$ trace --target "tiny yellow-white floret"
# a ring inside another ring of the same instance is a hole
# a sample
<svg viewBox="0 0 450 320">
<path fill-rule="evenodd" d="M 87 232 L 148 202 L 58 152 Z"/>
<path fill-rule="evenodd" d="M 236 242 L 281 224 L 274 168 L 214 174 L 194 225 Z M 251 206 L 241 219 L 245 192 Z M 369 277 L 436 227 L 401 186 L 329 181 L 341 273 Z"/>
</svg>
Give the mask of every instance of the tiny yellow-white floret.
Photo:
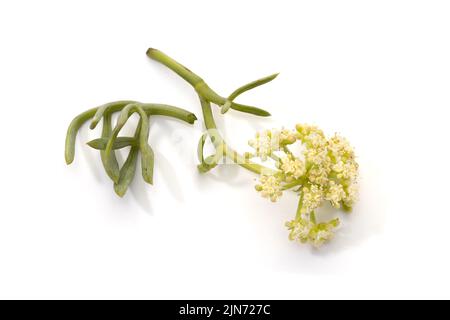
<svg viewBox="0 0 450 320">
<path fill-rule="evenodd" d="M 279 197 L 281 197 L 282 193 L 282 189 L 281 187 L 280 180 L 274 176 L 272 175 L 262 175 L 260 178 L 260 184 L 256 185 L 256 190 L 260 192 L 261 196 L 265 198 L 268 198 L 273 202 L 277 201 Z"/>
</svg>

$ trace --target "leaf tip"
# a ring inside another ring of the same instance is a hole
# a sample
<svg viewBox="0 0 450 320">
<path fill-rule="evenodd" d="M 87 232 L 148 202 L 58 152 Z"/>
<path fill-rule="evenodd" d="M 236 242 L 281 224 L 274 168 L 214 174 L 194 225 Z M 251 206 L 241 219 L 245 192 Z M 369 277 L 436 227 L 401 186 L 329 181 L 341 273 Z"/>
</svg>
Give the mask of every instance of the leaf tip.
<svg viewBox="0 0 450 320">
<path fill-rule="evenodd" d="M 192 124 L 198 119 L 195 114 L 191 113 L 187 116 L 188 123 Z"/>
<path fill-rule="evenodd" d="M 94 140 L 92 140 L 85 143 L 92 148 L 97 149 L 96 141 Z"/>
<path fill-rule="evenodd" d="M 125 194 L 127 190 L 127 188 L 121 188 L 118 184 L 114 184 L 114 190 L 117 196 L 121 197 L 122 199 Z"/>
<path fill-rule="evenodd" d="M 69 165 L 73 162 L 74 158 L 74 155 L 67 152 L 65 154 L 65 161 L 67 165 Z"/>
</svg>

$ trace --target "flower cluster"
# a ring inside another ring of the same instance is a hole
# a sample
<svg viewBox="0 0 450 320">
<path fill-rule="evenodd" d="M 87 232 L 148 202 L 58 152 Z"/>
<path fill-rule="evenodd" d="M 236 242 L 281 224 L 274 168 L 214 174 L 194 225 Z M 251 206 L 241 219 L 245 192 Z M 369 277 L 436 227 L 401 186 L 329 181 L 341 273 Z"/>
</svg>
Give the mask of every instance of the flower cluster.
<svg viewBox="0 0 450 320">
<path fill-rule="evenodd" d="M 346 139 L 336 134 L 329 138 L 316 126 L 297 124 L 295 130 L 268 130 L 256 135 L 255 139 L 248 143 L 255 149 L 253 156 L 265 161 L 270 158 L 275 162 L 275 166 L 278 170 L 271 175 L 261 175 L 259 184 L 255 188 L 262 196 L 275 201 L 282 195 L 282 191 L 294 188 L 299 196 L 299 205 L 295 219 L 287 223 L 287 227 L 290 231 L 290 239 L 302 242 L 308 242 L 316 246 L 323 244 L 332 238 L 333 232 L 340 220 L 334 220 L 324 223 L 317 223 L 309 218 L 326 200 L 335 208 L 351 209 L 357 198 L 357 187 L 358 167 L 353 150 Z"/>
<path fill-rule="evenodd" d="M 280 159 L 280 163 L 279 167 L 284 174 L 286 179 L 286 181 L 291 181 L 297 179 L 298 179 L 304 175 L 306 171 L 306 169 L 304 161 L 302 161 L 296 158 L 291 155 L 288 155 Z"/>
<path fill-rule="evenodd" d="M 260 179 L 260 184 L 256 185 L 255 188 L 258 192 L 259 191 L 264 198 L 268 198 L 273 202 L 277 201 L 280 196 L 281 198 L 282 192 L 282 190 L 280 182 L 275 176 L 271 175 L 262 175 Z"/>
<path fill-rule="evenodd" d="M 286 226 L 290 232 L 289 235 L 289 239 L 294 241 L 298 241 L 302 243 L 311 243 L 314 247 L 319 247 L 326 242 L 332 239 L 334 235 L 333 231 L 339 224 L 339 219 L 334 219 L 328 222 L 324 223 L 316 223 L 304 218 L 298 218 L 300 219 L 293 220 L 286 223 Z"/>
</svg>

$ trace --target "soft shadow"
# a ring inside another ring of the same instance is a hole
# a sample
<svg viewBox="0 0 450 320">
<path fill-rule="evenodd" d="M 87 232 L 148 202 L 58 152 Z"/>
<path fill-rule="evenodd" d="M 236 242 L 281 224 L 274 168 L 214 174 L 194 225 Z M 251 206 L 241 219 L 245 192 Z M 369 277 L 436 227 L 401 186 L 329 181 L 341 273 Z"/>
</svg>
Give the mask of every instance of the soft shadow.
<svg viewBox="0 0 450 320">
<path fill-rule="evenodd" d="M 192 148 L 197 146 L 191 144 L 190 134 L 194 135 L 196 134 L 191 125 L 177 119 L 163 117 L 158 123 L 155 123 L 156 130 L 152 130 L 149 140 L 151 145 L 154 146 L 155 158 L 155 167 L 162 176 L 162 179 L 167 186 L 169 190 L 177 200 L 182 201 L 184 200 L 182 188 L 176 174 L 175 166 L 171 163 L 185 163 L 190 161 L 195 152 Z M 170 149 L 166 149 L 168 153 L 175 152 L 176 159 L 174 160 L 173 156 L 167 157 L 162 153 L 158 151 L 158 147 L 164 148 L 161 143 L 169 144 Z M 186 133 L 186 129 L 189 129 L 188 133 Z"/>
<path fill-rule="evenodd" d="M 161 141 L 165 140 L 170 141 L 171 135 L 176 131 L 179 126 L 190 126 L 190 125 L 181 120 L 158 116 L 154 116 L 160 120 L 152 125 L 152 116 L 150 119 L 151 125 L 149 142 L 152 147 L 155 154 L 155 165 L 154 172 L 161 176 L 168 188 L 171 193 L 177 200 L 181 202 L 184 200 L 182 188 L 177 177 L 175 169 L 170 160 L 162 153 L 158 151 L 158 147 Z M 141 208 L 148 213 L 153 214 L 151 203 L 148 190 L 157 186 L 158 181 L 154 181 L 155 186 L 147 184 L 142 178 L 138 179 L 141 175 L 140 173 L 141 167 L 139 158 L 136 176 L 130 188 L 132 194 Z M 152 128 L 157 126 L 156 130 Z"/>
<path fill-rule="evenodd" d="M 170 160 L 166 158 L 163 154 L 155 151 L 155 167 L 161 175 L 166 185 L 172 194 L 178 201 L 182 202 L 184 199 L 182 189 L 178 180 L 177 179 L 176 170 L 175 172 L 174 166 L 171 165 Z"/>
<path fill-rule="evenodd" d="M 225 184 L 232 186 L 238 186 L 242 185 L 243 181 L 249 181 L 239 174 L 241 170 L 245 170 L 234 164 L 220 164 L 214 168 L 210 171 L 206 173 L 199 172 L 199 175 L 204 176 L 216 183 L 220 183 Z M 205 187 L 208 188 L 208 186 Z"/>
<path fill-rule="evenodd" d="M 240 121 L 243 121 L 251 127 L 255 133 L 261 131 L 268 129 L 272 129 L 274 126 L 277 127 L 276 122 L 273 117 L 261 117 L 241 112 L 237 111 L 233 111 L 232 114 L 230 111 L 230 118 L 232 119 L 236 119 Z"/>
<path fill-rule="evenodd" d="M 145 182 L 142 178 L 141 172 L 142 172 L 140 161 L 140 155 L 137 164 L 135 176 L 129 187 L 128 193 L 130 193 L 136 201 L 139 207 L 148 214 L 153 215 L 153 212 L 149 194 L 149 189 L 153 187 L 153 186 Z"/>
</svg>

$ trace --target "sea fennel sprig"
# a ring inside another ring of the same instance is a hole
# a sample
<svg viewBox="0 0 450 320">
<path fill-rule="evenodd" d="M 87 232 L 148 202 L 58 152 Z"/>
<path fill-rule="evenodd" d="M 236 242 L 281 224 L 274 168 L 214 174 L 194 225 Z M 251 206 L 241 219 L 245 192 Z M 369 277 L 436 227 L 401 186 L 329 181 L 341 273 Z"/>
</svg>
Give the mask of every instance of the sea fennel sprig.
<svg viewBox="0 0 450 320">
<path fill-rule="evenodd" d="M 214 168 L 223 157 L 227 157 L 239 165 L 260 175 L 260 181 L 255 188 L 264 197 L 274 202 L 287 190 L 292 190 L 298 194 L 299 198 L 296 214 L 293 220 L 286 223 L 289 232 L 289 238 L 304 243 L 310 243 L 318 248 L 334 236 L 334 230 L 340 223 L 338 218 L 327 221 L 317 221 L 317 209 L 328 201 L 335 207 L 350 211 L 357 197 L 357 185 L 358 167 L 353 150 L 345 139 L 337 135 L 327 139 L 321 130 L 316 127 L 307 125 L 297 125 L 295 130 L 265 130 L 248 143 L 255 150 L 242 156 L 228 146 L 218 131 L 211 108 L 211 103 L 220 106 L 222 114 L 231 109 L 260 116 L 270 116 L 268 112 L 259 108 L 235 103 L 234 99 L 243 93 L 275 79 L 278 73 L 252 82 L 237 89 L 226 98 L 219 95 L 209 87 L 203 79 L 159 50 L 149 48 L 146 55 L 172 70 L 189 83 L 196 91 L 199 97 L 205 125 L 207 132 L 202 135 L 198 145 L 199 171 L 204 173 Z M 216 149 L 215 154 L 205 158 L 202 151 L 208 136 Z M 267 167 L 250 160 L 257 157 L 264 163 L 270 161 L 272 165 Z"/>
</svg>

